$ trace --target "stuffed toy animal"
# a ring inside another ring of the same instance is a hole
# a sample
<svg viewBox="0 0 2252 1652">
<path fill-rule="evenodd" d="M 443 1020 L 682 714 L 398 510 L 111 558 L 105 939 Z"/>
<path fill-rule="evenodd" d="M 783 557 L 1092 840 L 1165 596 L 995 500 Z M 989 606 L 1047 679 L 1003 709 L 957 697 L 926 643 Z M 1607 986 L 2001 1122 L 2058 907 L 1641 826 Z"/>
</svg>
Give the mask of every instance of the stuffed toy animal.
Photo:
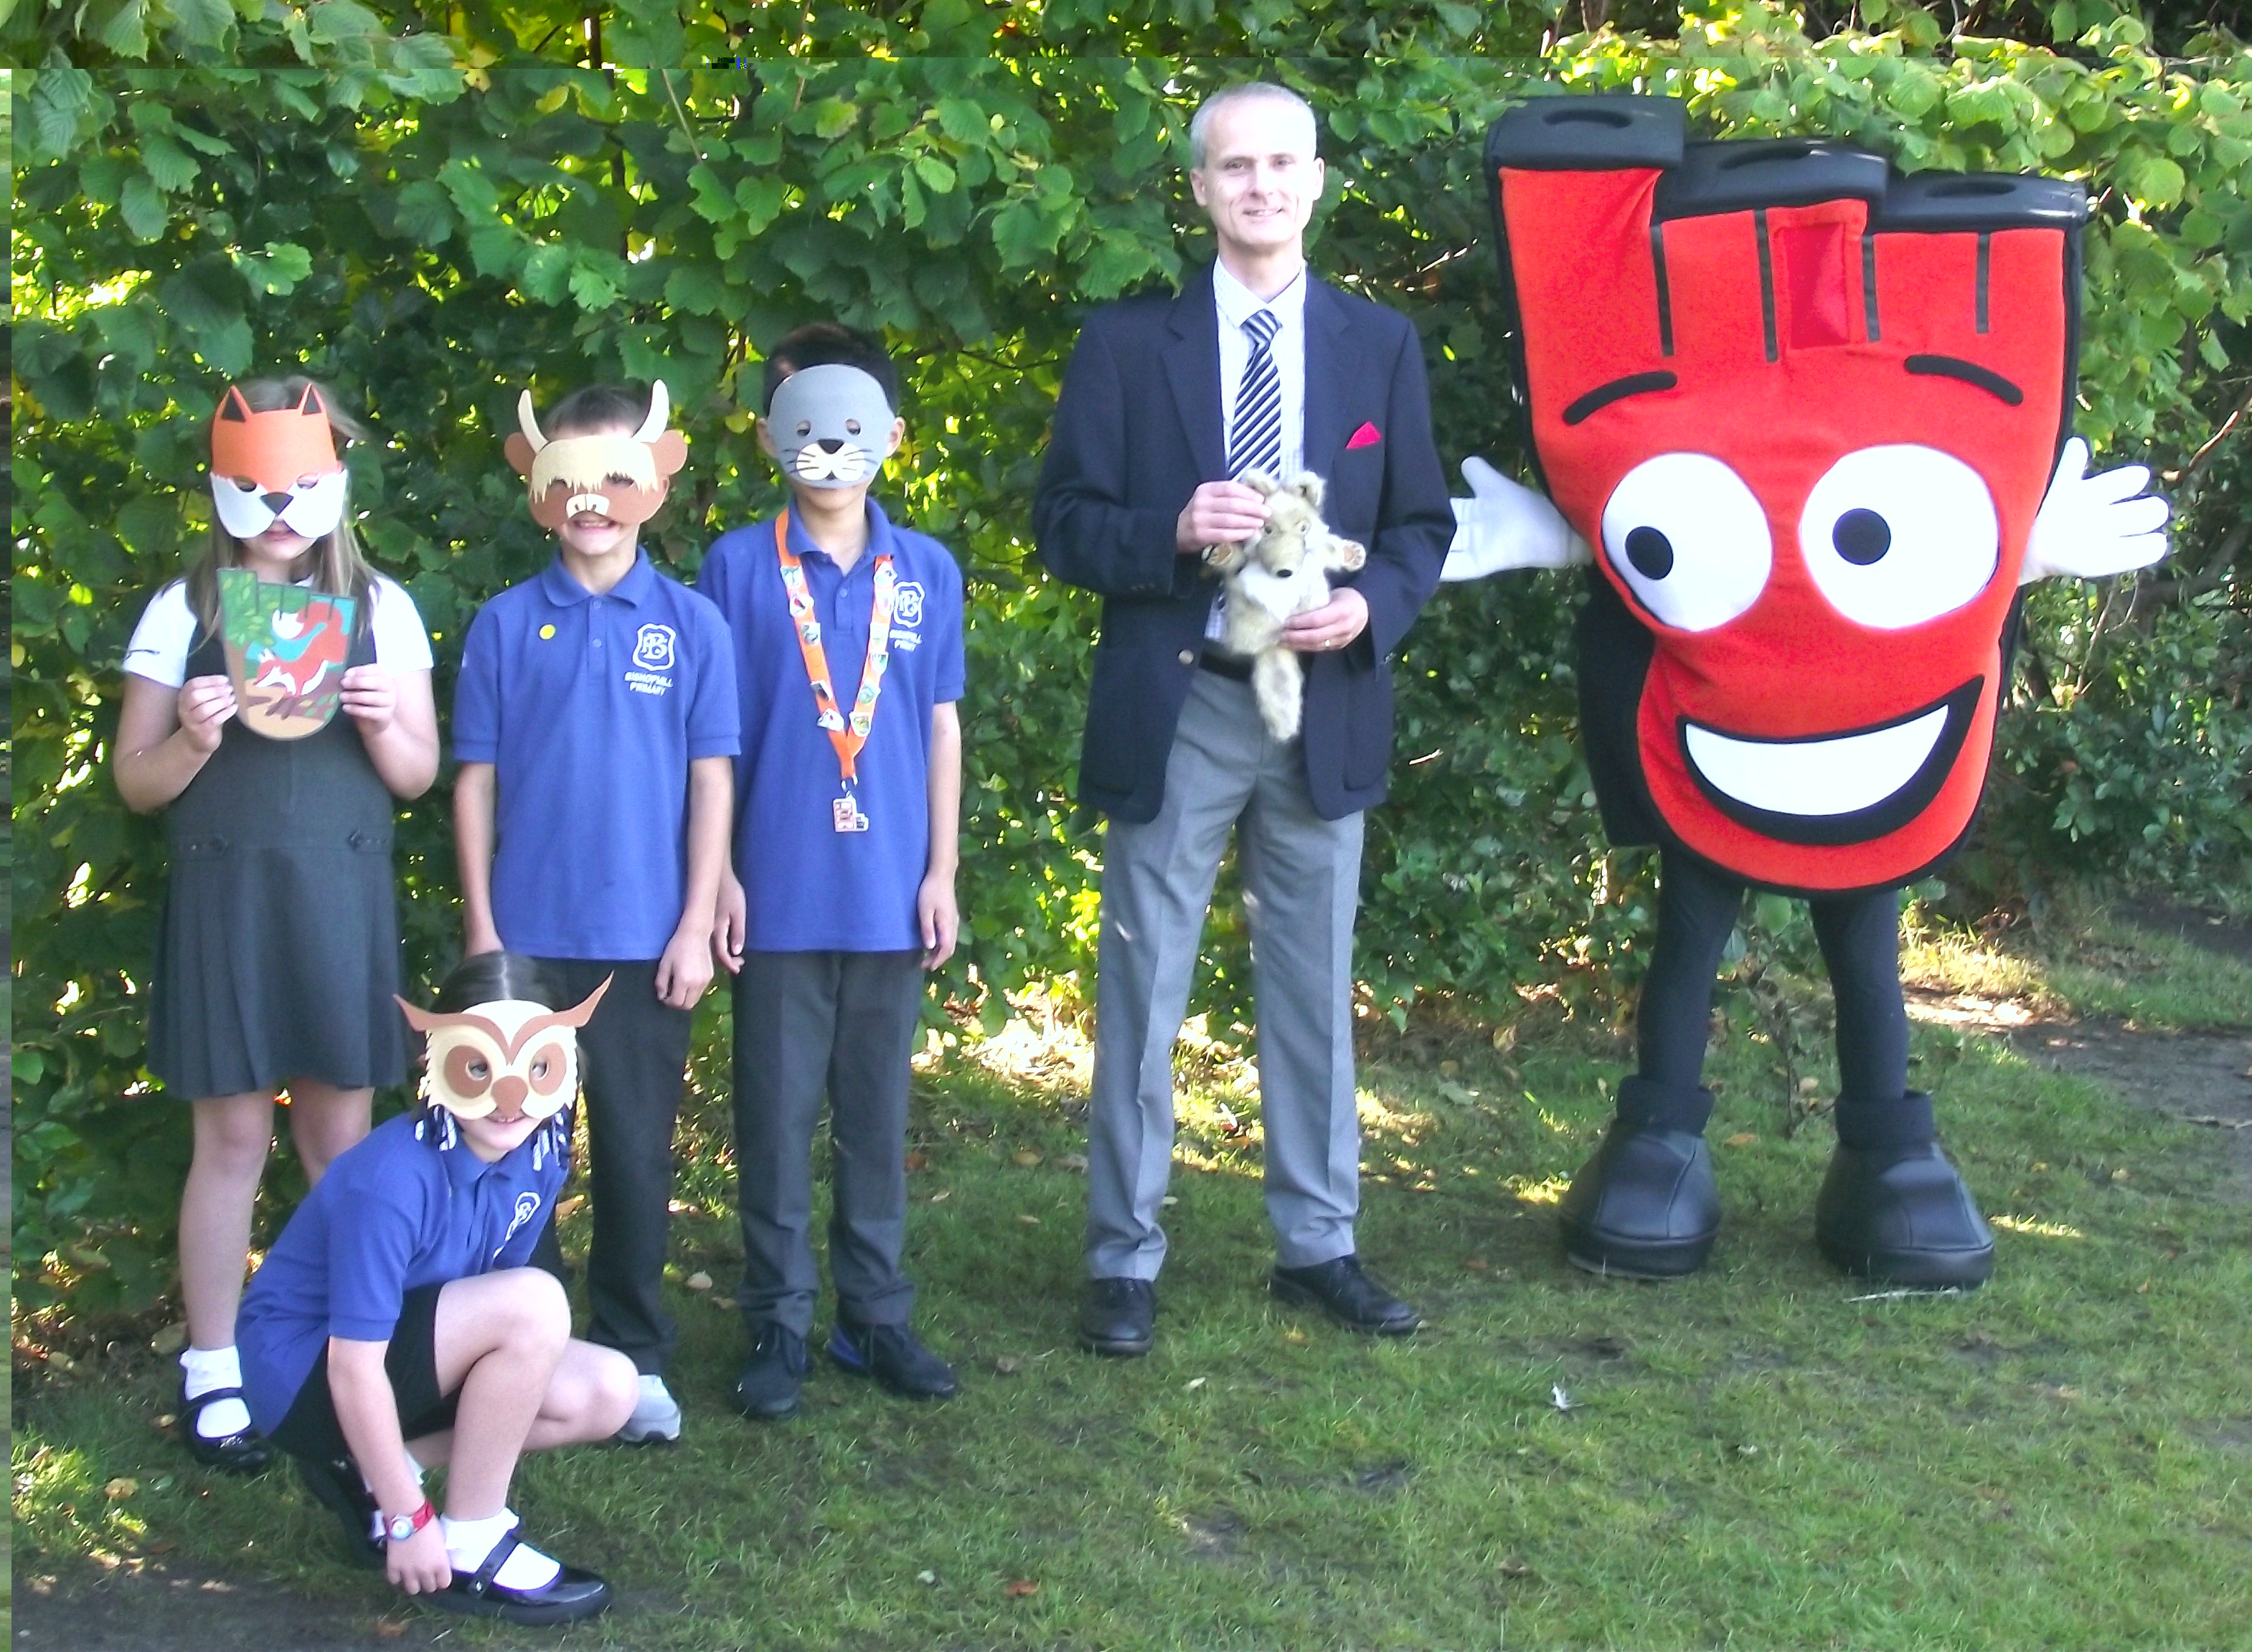
<svg viewBox="0 0 2252 1652">
<path fill-rule="evenodd" d="M 1276 740 L 1289 740 L 1300 732 L 1303 668 L 1296 652 L 1279 641 L 1286 621 L 1322 606 L 1330 599 L 1329 573 L 1359 570 L 1367 559 L 1365 546 L 1332 534 L 1319 515 L 1325 486 L 1320 475 L 1302 471 L 1280 482 L 1255 468 L 1237 479 L 1267 499 L 1269 513 L 1262 531 L 1246 543 L 1211 546 L 1206 559 L 1222 576 L 1227 594 L 1221 646 L 1252 661 L 1252 681 L 1262 720 Z"/>
<path fill-rule="evenodd" d="M 1807 898 L 1838 1005 L 1838 1147 L 1815 1204 L 1817 1246 L 1836 1267 L 1907 1288 L 1975 1287 L 1992 1268 L 1992 1234 L 1936 1136 L 1931 1098 L 1907 1088 L 1908 1033 L 1898 975 L 1898 892 L 1950 852 L 1970 827 L 1984 787 L 2026 581 L 2049 575 L 2111 575 L 2159 559 L 2166 510 L 2139 466 L 2086 476 L 2087 447 L 2068 436 L 2077 357 L 2083 192 L 2078 184 L 2028 176 L 1895 172 L 1885 156 L 1825 138 L 1690 142 L 1679 101 L 1604 94 L 1535 99 L 1497 121 L 1486 143 L 1522 412 L 1552 506 L 1472 459 L 1446 578 L 1474 578 L 1505 567 L 1592 565 L 1576 637 L 1582 739 L 1609 837 L 1660 847 L 1658 931 L 1637 1013 L 1638 1073 L 1621 1085 L 1613 1125 L 1560 1204 L 1567 1259 L 1591 1270 L 1662 1278 L 1701 1267 L 1720 1225 L 1701 1075 L 1714 975 L 1748 886 Z"/>
</svg>

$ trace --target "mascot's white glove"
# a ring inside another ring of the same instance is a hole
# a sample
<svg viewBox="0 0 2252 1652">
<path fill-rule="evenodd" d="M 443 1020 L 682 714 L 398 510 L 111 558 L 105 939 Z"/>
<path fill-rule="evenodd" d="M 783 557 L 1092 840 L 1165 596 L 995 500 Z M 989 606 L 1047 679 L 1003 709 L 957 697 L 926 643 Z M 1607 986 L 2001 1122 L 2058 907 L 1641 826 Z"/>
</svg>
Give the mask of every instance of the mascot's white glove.
<svg viewBox="0 0 2252 1652">
<path fill-rule="evenodd" d="M 1460 467 L 1474 496 L 1451 500 L 1457 528 L 1441 574 L 1442 581 L 1465 581 L 1520 568 L 1563 568 L 1589 562 L 1591 552 L 1548 498 L 1500 475 L 1484 459 L 1471 455 Z"/>
<path fill-rule="evenodd" d="M 2144 493 L 2151 475 L 2147 467 L 2135 463 L 2088 476 L 2089 448 L 2076 436 L 2066 442 L 2053 479 L 2030 532 L 2019 584 L 2058 575 L 2092 579 L 2151 566 L 2165 556 L 2167 547 L 2164 528 L 2171 511 L 2165 499 Z"/>
</svg>

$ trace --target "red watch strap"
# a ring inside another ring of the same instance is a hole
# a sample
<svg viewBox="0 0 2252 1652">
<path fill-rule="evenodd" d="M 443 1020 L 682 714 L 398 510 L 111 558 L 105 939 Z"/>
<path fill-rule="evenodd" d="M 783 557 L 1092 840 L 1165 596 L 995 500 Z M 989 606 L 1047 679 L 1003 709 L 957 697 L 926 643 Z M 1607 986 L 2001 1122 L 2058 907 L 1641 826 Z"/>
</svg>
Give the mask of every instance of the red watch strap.
<svg viewBox="0 0 2252 1652">
<path fill-rule="evenodd" d="M 404 1517 L 410 1522 L 410 1536 L 421 1531 L 435 1517 L 435 1510 L 427 1496 L 418 1508 Z M 398 1517 L 386 1515 L 385 1521 L 386 1533 L 393 1528 Z"/>
</svg>

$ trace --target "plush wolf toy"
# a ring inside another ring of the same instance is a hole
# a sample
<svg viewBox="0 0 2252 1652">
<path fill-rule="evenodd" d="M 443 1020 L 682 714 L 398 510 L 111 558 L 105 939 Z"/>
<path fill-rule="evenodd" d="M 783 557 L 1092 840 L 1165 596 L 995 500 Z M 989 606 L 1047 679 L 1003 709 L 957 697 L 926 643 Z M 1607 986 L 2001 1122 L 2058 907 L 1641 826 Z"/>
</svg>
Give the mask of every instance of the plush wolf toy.
<svg viewBox="0 0 2252 1652">
<path fill-rule="evenodd" d="M 1303 669 L 1296 653 L 1279 641 L 1286 621 L 1324 605 L 1330 599 L 1329 573 L 1359 570 L 1367 559 L 1364 545 L 1335 536 L 1319 517 L 1325 483 L 1317 473 L 1299 472 L 1281 483 L 1257 469 L 1245 471 L 1238 480 L 1267 499 L 1270 514 L 1261 533 L 1243 544 L 1214 545 L 1206 558 L 1224 580 L 1227 595 L 1223 648 L 1251 659 L 1255 694 L 1262 721 L 1277 740 L 1289 740 L 1300 732 Z"/>
</svg>

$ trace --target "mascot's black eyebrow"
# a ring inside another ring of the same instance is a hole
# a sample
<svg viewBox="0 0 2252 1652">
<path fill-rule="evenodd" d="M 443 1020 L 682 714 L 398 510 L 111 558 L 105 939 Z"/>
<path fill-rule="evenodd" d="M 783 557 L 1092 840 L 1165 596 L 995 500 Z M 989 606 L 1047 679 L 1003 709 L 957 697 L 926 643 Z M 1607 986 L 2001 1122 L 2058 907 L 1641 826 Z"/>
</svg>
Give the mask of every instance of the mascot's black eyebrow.
<svg viewBox="0 0 2252 1652">
<path fill-rule="evenodd" d="M 1607 382 L 1576 399 L 1565 408 L 1561 416 L 1566 426 L 1575 426 L 1605 406 L 1632 395 L 1675 388 L 1679 381 L 1674 372 L 1661 370 L 1629 375 Z"/>
<path fill-rule="evenodd" d="M 1914 375 L 1943 377 L 1957 379 L 1988 392 L 2010 406 L 2019 406 L 2024 402 L 2024 392 L 2011 380 L 1988 368 L 1964 359 L 1943 355 L 1915 354 L 1908 356 L 1903 364 L 1907 371 Z"/>
</svg>

